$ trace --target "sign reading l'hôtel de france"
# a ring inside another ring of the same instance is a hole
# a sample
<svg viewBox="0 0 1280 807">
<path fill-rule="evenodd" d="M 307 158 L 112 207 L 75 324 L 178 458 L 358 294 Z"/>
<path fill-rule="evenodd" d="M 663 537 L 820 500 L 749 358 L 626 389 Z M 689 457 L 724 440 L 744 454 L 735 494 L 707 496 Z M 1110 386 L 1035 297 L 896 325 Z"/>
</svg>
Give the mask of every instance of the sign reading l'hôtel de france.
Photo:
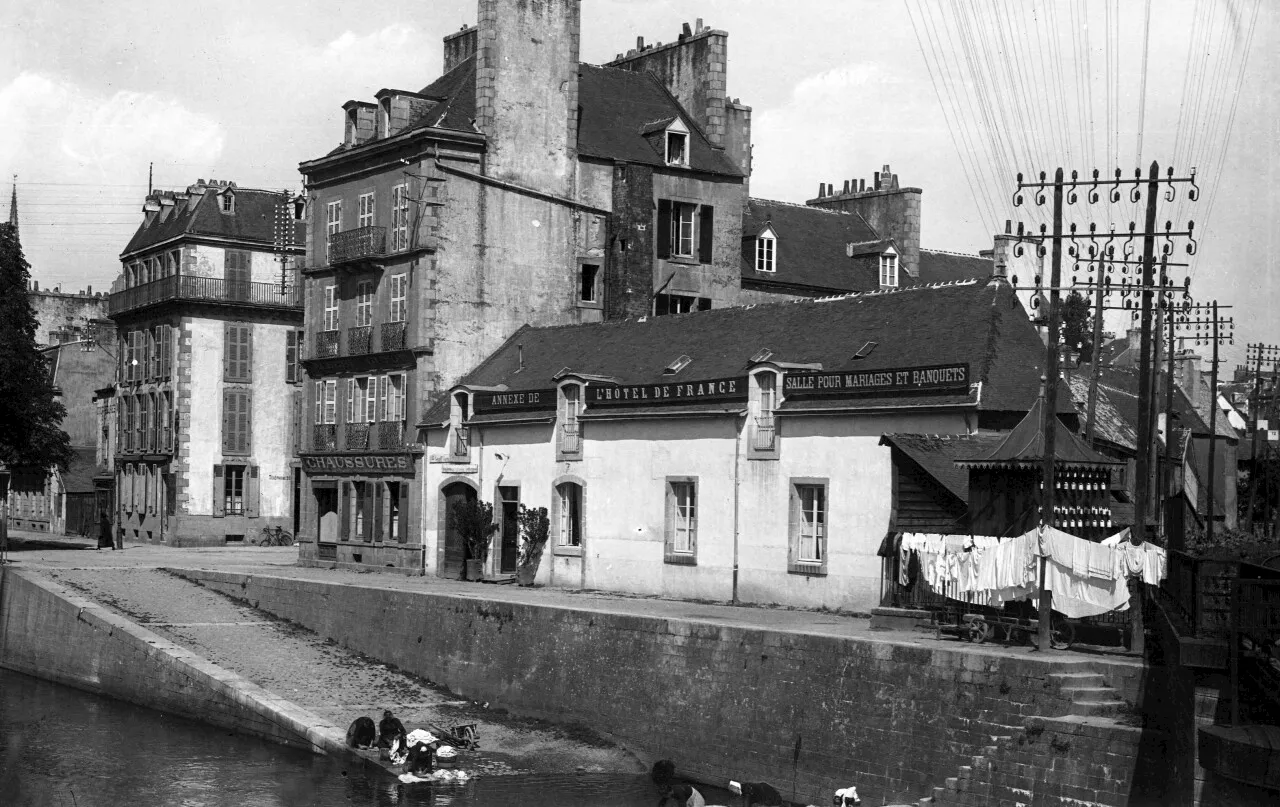
<svg viewBox="0 0 1280 807">
<path fill-rule="evenodd" d="M 821 373 L 788 373 L 784 382 L 784 393 L 787 398 L 899 394 L 904 393 L 942 393 L 968 389 L 969 383 L 969 364 L 957 364 L 885 369 L 860 372 Z"/>
<path fill-rule="evenodd" d="M 747 385 L 745 377 L 697 381 L 631 385 L 591 385 L 588 389 L 588 406 L 636 406 L 692 403 L 747 401 Z"/>
</svg>

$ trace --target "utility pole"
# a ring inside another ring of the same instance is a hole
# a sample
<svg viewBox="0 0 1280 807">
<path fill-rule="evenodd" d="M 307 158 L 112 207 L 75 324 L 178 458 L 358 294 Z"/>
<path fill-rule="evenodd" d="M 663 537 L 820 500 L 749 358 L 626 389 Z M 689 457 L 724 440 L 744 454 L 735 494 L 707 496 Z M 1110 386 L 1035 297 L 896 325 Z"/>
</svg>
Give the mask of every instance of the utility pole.
<svg viewBox="0 0 1280 807">
<path fill-rule="evenodd" d="M 1262 409 L 1261 402 L 1261 369 L 1264 358 L 1270 359 L 1274 365 L 1280 361 L 1280 345 L 1259 343 L 1247 345 L 1246 364 L 1249 358 L 1255 359 L 1255 385 L 1251 409 L 1253 424 L 1249 499 L 1246 514 L 1246 531 L 1252 532 L 1254 525 L 1254 507 L 1260 466 L 1258 458 L 1258 444 L 1259 430 L 1258 425 Z"/>
<path fill-rule="evenodd" d="M 1180 317 L 1182 326 L 1196 329 L 1194 336 L 1196 345 L 1211 343 L 1212 349 L 1210 391 L 1209 448 L 1206 486 L 1207 492 L 1206 541 L 1211 542 L 1214 534 L 1215 516 L 1216 482 L 1215 478 L 1216 458 L 1217 386 L 1219 359 L 1219 347 L 1222 342 L 1234 343 L 1234 319 L 1222 319 L 1219 312 L 1232 306 L 1220 306 L 1215 299 L 1212 303 L 1191 306 Z M 1188 390 L 1188 398 L 1194 403 L 1198 390 Z"/>
<path fill-rule="evenodd" d="M 1139 379 L 1139 418 L 1137 440 L 1134 523 L 1130 541 L 1135 545 L 1141 545 L 1146 539 L 1147 502 L 1149 493 L 1149 466 L 1151 435 L 1149 425 L 1149 412 L 1151 404 L 1151 313 L 1152 293 L 1146 287 L 1154 285 L 1154 260 L 1156 213 L 1158 186 L 1158 165 L 1154 160 L 1149 170 L 1147 208 L 1143 245 L 1142 288 L 1140 292 L 1141 306 L 1141 329 Z"/>
<path fill-rule="evenodd" d="M 1170 309 L 1166 320 L 1168 328 L 1165 416 L 1165 451 L 1164 474 L 1162 481 L 1162 495 L 1165 505 L 1162 509 L 1167 548 L 1181 551 L 1185 548 L 1185 531 L 1180 527 L 1175 531 L 1170 530 L 1170 508 L 1167 504 L 1172 493 L 1174 452 L 1173 407 L 1175 356 L 1176 339 L 1175 335 L 1176 315 L 1171 297 L 1164 302 Z"/>
<path fill-rule="evenodd" d="M 1063 169 L 1057 168 L 1053 182 L 1048 181 L 1045 172 L 1039 172 L 1039 182 L 1025 182 L 1021 173 L 1017 175 L 1018 189 L 1013 198 L 1014 206 L 1022 205 L 1024 190 L 1035 189 L 1036 205 L 1046 205 L 1046 190 L 1053 190 L 1053 230 L 1051 234 L 1041 225 L 1039 239 L 1052 241 L 1052 258 L 1048 308 L 1046 369 L 1041 425 L 1044 443 L 1040 505 L 1042 525 L 1054 526 L 1057 408 L 1059 315 L 1058 306 L 1061 283 L 1062 242 L 1065 238 L 1078 239 L 1116 238 L 1114 231 L 1109 236 L 1097 233 L 1096 226 L 1091 224 L 1089 235 L 1079 234 L 1073 223 L 1068 236 L 1063 233 L 1063 203 L 1074 204 L 1078 199 L 1076 188 L 1088 186 L 1087 198 L 1091 204 L 1099 200 L 1098 187 L 1109 187 L 1111 202 L 1120 201 L 1120 186 L 1131 185 L 1129 199 L 1136 203 L 1141 197 L 1141 184 L 1146 183 L 1149 198 L 1145 229 L 1140 233 L 1135 232 L 1136 224 L 1130 223 L 1129 240 L 1142 236 L 1144 242 L 1143 279 L 1140 287 L 1143 326 L 1140 389 L 1140 404 L 1145 396 L 1146 406 L 1140 411 L 1138 449 L 1139 474 L 1148 473 L 1150 451 L 1148 413 L 1150 402 L 1150 310 L 1155 241 L 1161 235 L 1169 241 L 1163 251 L 1167 256 L 1174 236 L 1188 236 L 1188 254 L 1195 254 L 1194 223 L 1189 221 L 1186 231 L 1174 232 L 1170 221 L 1162 234 L 1155 231 L 1156 195 L 1162 182 L 1168 183 L 1166 200 L 1173 201 L 1175 183 L 1190 182 L 1189 198 L 1193 201 L 1197 198 L 1194 169 L 1189 177 L 1175 179 L 1171 168 L 1166 179 L 1160 179 L 1158 163 L 1152 162 L 1147 180 L 1142 179 L 1140 169 L 1131 180 L 1123 179 L 1118 168 L 1114 180 L 1102 180 L 1095 169 L 1092 181 L 1080 180 L 1073 170 L 1070 182 L 1065 180 Z M 1044 589 L 1047 559 L 1041 555 L 1037 645 L 1042 651 L 1051 648 L 1052 593 Z M 1139 498 L 1135 506 L 1135 532 L 1132 541 L 1140 545 L 1145 539 L 1145 501 L 1148 485 L 1139 479 Z M 1143 645 L 1140 605 L 1136 610 L 1132 650 L 1141 653 Z M 1015 246 L 1015 254 L 1021 254 L 1021 243 Z M 1043 258 L 1045 247 L 1039 246 L 1039 254 Z"/>
<path fill-rule="evenodd" d="M 1098 282 L 1095 286 L 1092 339 L 1091 374 L 1087 403 L 1087 416 L 1085 437 L 1091 448 L 1094 447 L 1094 436 L 1096 429 L 1096 411 L 1097 389 L 1100 376 L 1101 364 L 1099 355 L 1104 293 L 1104 286 L 1103 282 Z M 1105 261 L 1100 263 L 1098 276 L 1101 281 L 1105 270 Z"/>
</svg>

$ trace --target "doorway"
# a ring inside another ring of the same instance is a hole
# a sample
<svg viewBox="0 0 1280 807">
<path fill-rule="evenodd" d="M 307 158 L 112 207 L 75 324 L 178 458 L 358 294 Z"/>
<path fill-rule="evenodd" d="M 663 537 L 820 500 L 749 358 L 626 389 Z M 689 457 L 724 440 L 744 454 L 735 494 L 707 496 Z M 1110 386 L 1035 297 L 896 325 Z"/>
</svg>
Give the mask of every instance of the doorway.
<svg viewBox="0 0 1280 807">
<path fill-rule="evenodd" d="M 454 503 L 465 502 L 475 502 L 477 498 L 476 491 L 469 485 L 462 482 L 455 482 L 444 487 L 441 492 L 444 520 L 443 540 L 444 544 L 444 555 L 440 573 L 442 577 L 461 579 L 465 568 L 466 547 L 453 515 Z"/>
<path fill-rule="evenodd" d="M 498 486 L 501 509 L 501 520 L 500 573 L 515 573 L 517 569 L 519 538 L 518 514 L 519 506 L 519 488 L 515 486 Z"/>
<path fill-rule="evenodd" d="M 338 495 L 336 482 L 313 483 L 313 491 L 316 503 L 317 513 L 317 541 L 321 543 L 337 543 L 339 535 Z"/>
</svg>

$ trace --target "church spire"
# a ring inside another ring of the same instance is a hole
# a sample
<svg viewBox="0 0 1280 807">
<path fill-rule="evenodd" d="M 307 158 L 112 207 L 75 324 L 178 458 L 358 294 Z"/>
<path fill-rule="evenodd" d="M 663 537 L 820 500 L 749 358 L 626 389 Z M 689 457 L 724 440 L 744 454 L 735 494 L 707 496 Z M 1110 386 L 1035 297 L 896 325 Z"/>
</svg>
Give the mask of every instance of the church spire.
<svg viewBox="0 0 1280 807">
<path fill-rule="evenodd" d="M 15 236 L 18 234 L 18 223 L 19 225 L 16 190 L 16 173 L 13 177 L 10 208 L 8 223 L 13 227 Z"/>
</svg>

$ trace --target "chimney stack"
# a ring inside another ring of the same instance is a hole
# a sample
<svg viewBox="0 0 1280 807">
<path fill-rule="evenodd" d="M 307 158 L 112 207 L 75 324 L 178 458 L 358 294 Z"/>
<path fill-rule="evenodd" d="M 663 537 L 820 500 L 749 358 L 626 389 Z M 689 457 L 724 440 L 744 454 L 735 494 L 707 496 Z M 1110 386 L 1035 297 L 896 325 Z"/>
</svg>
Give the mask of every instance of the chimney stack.
<svg viewBox="0 0 1280 807">
<path fill-rule="evenodd" d="M 477 45 L 477 27 L 464 25 L 460 30 L 443 38 L 443 47 L 444 55 L 443 72 L 447 74 L 476 53 Z"/>
</svg>

